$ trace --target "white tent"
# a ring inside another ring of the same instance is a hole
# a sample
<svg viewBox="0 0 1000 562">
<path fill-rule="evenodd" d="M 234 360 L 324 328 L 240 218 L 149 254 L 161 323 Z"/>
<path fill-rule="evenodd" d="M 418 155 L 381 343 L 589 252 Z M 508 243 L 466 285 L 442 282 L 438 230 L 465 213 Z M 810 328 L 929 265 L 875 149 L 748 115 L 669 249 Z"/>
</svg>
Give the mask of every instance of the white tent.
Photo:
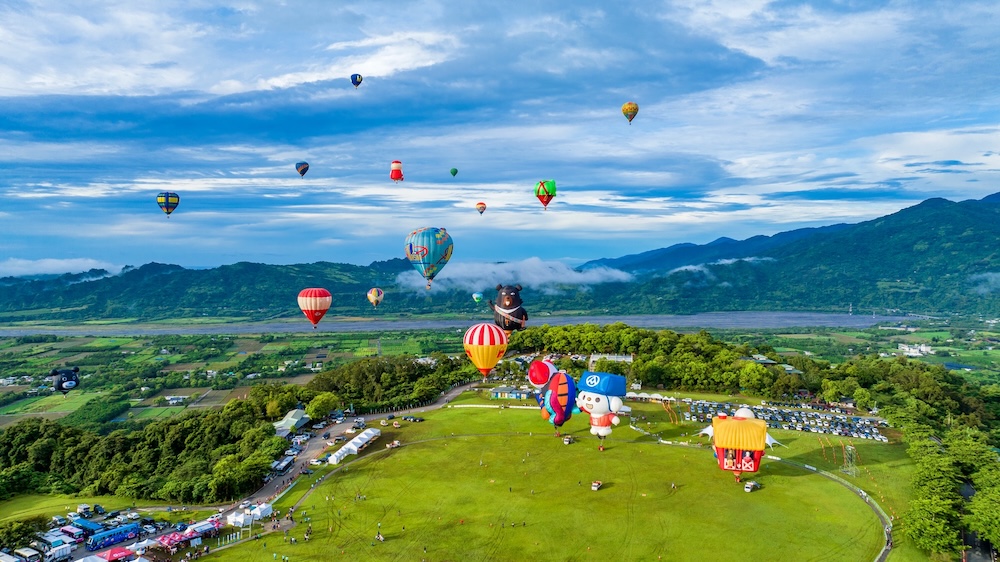
<svg viewBox="0 0 1000 562">
<path fill-rule="evenodd" d="M 625 396 L 626 399 L 634 399 L 637 397 L 637 393 L 633 391 L 628 391 Z"/>
<path fill-rule="evenodd" d="M 135 552 L 136 551 L 144 550 L 149 547 L 155 545 L 159 544 L 157 541 L 149 539 L 144 539 L 126 547 L 126 548 Z"/>
<path fill-rule="evenodd" d="M 251 510 L 251 518 L 254 520 L 260 520 L 272 514 L 273 510 L 271 504 L 264 503 L 258 505 Z"/>
<path fill-rule="evenodd" d="M 227 524 L 231 526 L 240 527 L 246 526 L 247 522 L 247 516 L 243 513 L 232 513 L 227 516 Z"/>
<path fill-rule="evenodd" d="M 369 443 L 381 435 L 381 430 L 374 428 L 368 428 L 356 436 L 329 457 L 329 464 L 339 464 L 347 455 L 351 454 L 355 455 Z"/>
<path fill-rule="evenodd" d="M 661 394 L 657 393 L 652 393 L 654 394 L 650 394 L 649 398 L 652 400 L 662 401 L 664 398 Z"/>
</svg>

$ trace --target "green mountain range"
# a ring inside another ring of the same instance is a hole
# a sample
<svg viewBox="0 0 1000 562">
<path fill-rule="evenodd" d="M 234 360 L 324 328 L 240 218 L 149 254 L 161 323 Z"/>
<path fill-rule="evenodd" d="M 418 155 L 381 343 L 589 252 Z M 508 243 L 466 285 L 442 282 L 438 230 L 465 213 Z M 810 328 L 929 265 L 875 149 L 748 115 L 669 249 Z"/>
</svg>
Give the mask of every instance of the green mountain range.
<svg viewBox="0 0 1000 562">
<path fill-rule="evenodd" d="M 542 287 L 525 286 L 521 294 L 530 313 L 667 314 L 745 310 L 845 311 L 851 306 L 858 313 L 895 311 L 934 314 L 978 314 L 1000 317 L 1000 193 L 978 200 L 955 202 L 936 198 L 871 221 L 797 230 L 738 241 L 724 237 L 705 245 L 680 244 L 635 255 L 590 261 L 578 269 L 613 268 L 632 273 L 631 280 L 579 286 L 552 283 Z M 325 262 L 281 266 L 243 262 L 211 269 L 186 269 L 179 266 L 151 263 L 114 274 L 101 270 L 58 276 L 0 279 L 0 321 L 117 319 L 156 320 L 210 316 L 240 317 L 258 320 L 299 315 L 295 297 L 302 287 L 325 286 L 334 296 L 330 315 L 375 317 L 438 314 L 483 313 L 486 303 L 474 304 L 467 290 L 440 290 L 425 294 L 397 285 L 397 275 L 412 268 L 401 258 L 360 266 Z M 386 290 L 386 298 L 376 311 L 363 296 L 375 285 Z M 483 288 L 487 298 L 493 297 L 490 287 Z"/>
</svg>

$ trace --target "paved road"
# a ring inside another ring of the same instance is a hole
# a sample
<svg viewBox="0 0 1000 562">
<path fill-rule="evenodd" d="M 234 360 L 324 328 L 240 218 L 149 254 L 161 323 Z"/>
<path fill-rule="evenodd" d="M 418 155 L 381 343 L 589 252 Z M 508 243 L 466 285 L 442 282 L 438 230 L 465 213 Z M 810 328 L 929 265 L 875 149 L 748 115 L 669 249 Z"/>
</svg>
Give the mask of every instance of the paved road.
<svg viewBox="0 0 1000 562">
<path fill-rule="evenodd" d="M 308 324 L 303 321 L 243 323 L 186 326 L 182 325 L 158 326 L 149 324 L 97 326 L 34 326 L 0 327 L 0 337 L 12 337 L 45 334 L 72 336 L 100 335 L 139 336 L 172 334 L 191 335 L 214 334 L 233 334 L 397 331 L 452 328 L 463 329 L 476 322 L 491 321 L 489 317 L 471 316 L 466 319 L 442 320 L 393 320 L 339 321 L 335 318 L 326 317 L 315 331 L 307 329 Z M 589 323 L 603 325 L 620 322 L 636 327 L 653 329 L 690 328 L 755 328 L 824 327 L 866 328 L 878 324 L 889 324 L 914 321 L 916 317 L 894 316 L 878 316 L 801 312 L 734 311 L 679 315 L 533 316 L 531 326 L 549 325 L 560 326 Z"/>
<path fill-rule="evenodd" d="M 301 475 L 301 471 L 310 468 L 309 461 L 322 455 L 327 447 L 327 439 L 322 439 L 320 435 L 316 435 L 308 441 L 302 452 L 298 455 L 297 460 L 286 476 L 277 478 L 266 484 L 256 492 L 246 499 L 253 503 L 265 502 L 274 496 L 288 483 Z M 443 407 L 462 392 L 477 383 L 475 382 L 453 388 L 441 396 L 434 402 L 425 406 L 406 410 L 395 411 L 391 413 L 397 417 L 425 412 Z M 312 430 L 318 434 L 329 431 L 331 440 L 337 435 L 342 434 L 355 423 L 353 418 L 346 418 L 344 423 L 328 425 L 323 429 Z M 382 413 L 354 417 L 364 417 L 367 422 L 385 419 L 390 413 Z"/>
</svg>

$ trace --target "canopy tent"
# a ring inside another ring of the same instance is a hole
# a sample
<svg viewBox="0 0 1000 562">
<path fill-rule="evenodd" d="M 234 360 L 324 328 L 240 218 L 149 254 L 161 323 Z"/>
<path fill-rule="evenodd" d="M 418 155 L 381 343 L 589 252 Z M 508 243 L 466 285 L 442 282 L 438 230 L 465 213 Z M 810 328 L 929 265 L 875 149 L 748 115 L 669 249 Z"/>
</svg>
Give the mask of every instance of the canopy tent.
<svg viewBox="0 0 1000 562">
<path fill-rule="evenodd" d="M 372 441 L 381 435 L 381 430 L 374 428 L 368 428 L 356 436 L 329 457 L 329 464 L 338 464 L 349 454 L 355 455 Z"/>
<path fill-rule="evenodd" d="M 172 547 L 179 543 L 184 541 L 184 538 L 182 534 L 178 532 L 173 532 L 161 536 L 157 538 L 157 542 L 166 547 Z"/>
<path fill-rule="evenodd" d="M 255 520 L 260 520 L 271 515 L 273 511 L 271 504 L 264 503 L 256 506 L 251 510 L 251 518 Z"/>
<path fill-rule="evenodd" d="M 128 550 L 137 551 L 144 550 L 149 547 L 155 545 L 160 544 L 156 541 L 151 539 L 143 539 L 143 540 L 127 546 Z"/>
<path fill-rule="evenodd" d="M 246 526 L 250 518 L 244 513 L 240 512 L 238 513 L 231 513 L 227 516 L 226 520 L 228 525 L 236 527 L 241 527 Z"/>
<path fill-rule="evenodd" d="M 189 526 L 182 534 L 182 540 L 189 540 L 195 538 L 201 537 L 201 533 Z"/>
<path fill-rule="evenodd" d="M 114 547 L 107 551 L 98 554 L 97 556 L 107 562 L 113 562 L 125 559 L 129 559 L 135 554 L 130 550 L 123 547 Z"/>
</svg>

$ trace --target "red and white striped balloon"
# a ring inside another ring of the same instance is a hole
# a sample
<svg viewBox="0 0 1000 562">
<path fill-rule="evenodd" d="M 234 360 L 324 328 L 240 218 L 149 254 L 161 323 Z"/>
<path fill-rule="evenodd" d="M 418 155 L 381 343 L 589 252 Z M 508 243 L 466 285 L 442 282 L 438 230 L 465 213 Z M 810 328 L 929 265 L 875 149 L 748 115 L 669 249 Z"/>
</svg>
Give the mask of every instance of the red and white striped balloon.
<svg viewBox="0 0 1000 562">
<path fill-rule="evenodd" d="M 484 379 L 506 352 L 508 341 L 507 335 L 500 327 L 493 323 L 479 323 L 469 328 L 464 337 L 464 347 L 467 355 L 479 371 L 484 375 Z"/>
<path fill-rule="evenodd" d="M 324 288 L 308 288 L 301 290 L 298 296 L 298 304 L 304 315 L 310 320 L 315 330 L 318 323 L 326 313 L 332 304 L 332 296 L 330 292 Z"/>
</svg>

